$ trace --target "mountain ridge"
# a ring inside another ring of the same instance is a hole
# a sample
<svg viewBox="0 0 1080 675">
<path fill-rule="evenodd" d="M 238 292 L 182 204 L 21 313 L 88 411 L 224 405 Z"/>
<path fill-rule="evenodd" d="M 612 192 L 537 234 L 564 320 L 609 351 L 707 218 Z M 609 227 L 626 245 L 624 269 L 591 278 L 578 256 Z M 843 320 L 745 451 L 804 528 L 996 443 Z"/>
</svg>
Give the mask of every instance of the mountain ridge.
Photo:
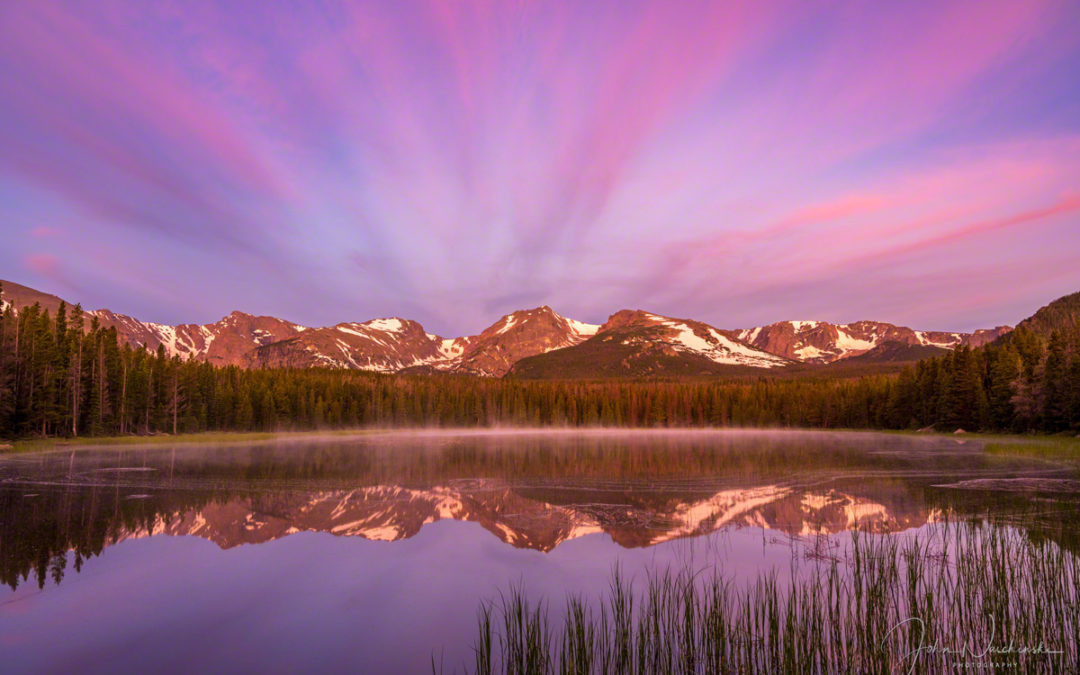
<svg viewBox="0 0 1080 675">
<path fill-rule="evenodd" d="M 764 350 L 806 363 L 828 363 L 865 354 L 887 343 L 951 349 L 961 345 L 981 346 L 1012 330 L 1011 326 L 999 326 L 992 329 L 980 329 L 971 333 L 916 330 L 890 323 L 864 320 L 846 324 L 837 324 L 821 321 L 784 321 L 737 331 L 738 338 Z"/>
<path fill-rule="evenodd" d="M 247 368 L 301 368 L 324 367 L 387 372 L 457 373 L 484 377 L 539 377 L 705 375 L 739 371 L 758 372 L 796 364 L 823 365 L 857 357 L 866 362 L 914 360 L 917 356 L 965 344 L 971 346 L 983 345 L 1013 330 L 1008 325 L 968 333 L 915 330 L 889 323 L 872 321 L 837 324 L 820 321 L 786 321 L 745 329 L 721 329 L 697 320 L 673 318 L 638 309 L 617 310 L 603 325 L 590 324 L 562 316 L 546 305 L 508 313 L 477 334 L 457 337 L 444 337 L 427 332 L 419 322 L 397 316 L 311 328 L 270 316 L 255 316 L 237 310 L 213 323 L 168 325 L 144 321 L 106 309 L 84 311 L 84 326 L 96 319 L 102 327 L 115 328 L 122 342 L 155 350 L 162 347 L 167 355 Z M 18 310 L 35 303 L 55 314 L 64 299 L 7 280 L 0 301 Z"/>
</svg>

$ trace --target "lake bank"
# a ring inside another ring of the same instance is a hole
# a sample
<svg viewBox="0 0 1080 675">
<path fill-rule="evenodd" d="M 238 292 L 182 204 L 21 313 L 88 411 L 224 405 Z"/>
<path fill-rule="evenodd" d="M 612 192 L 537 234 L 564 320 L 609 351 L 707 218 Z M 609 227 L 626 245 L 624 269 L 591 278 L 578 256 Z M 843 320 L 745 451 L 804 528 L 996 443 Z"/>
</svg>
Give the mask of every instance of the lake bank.
<svg viewBox="0 0 1080 675">
<path fill-rule="evenodd" d="M 64 438 L 33 438 L 0 443 L 0 455 L 50 451 L 61 449 L 97 449 L 116 446 L 128 446 L 256 443 L 278 441 L 300 441 L 324 437 L 343 438 L 381 434 L 424 432 L 429 433 L 455 433 L 478 435 L 489 433 L 540 433 L 641 432 L 691 432 L 712 433 L 724 431 L 739 432 L 807 432 L 853 434 L 880 434 L 979 442 L 985 445 L 987 452 L 998 454 L 1022 454 L 1027 456 L 1080 461 L 1080 437 L 1057 435 L 928 432 L 863 429 L 816 429 L 810 428 L 698 427 L 681 428 L 649 427 L 640 429 L 617 427 L 531 427 L 516 428 L 463 427 L 459 428 L 425 428 L 421 429 L 383 428 L 267 432 L 201 432 L 195 433 Z"/>
</svg>

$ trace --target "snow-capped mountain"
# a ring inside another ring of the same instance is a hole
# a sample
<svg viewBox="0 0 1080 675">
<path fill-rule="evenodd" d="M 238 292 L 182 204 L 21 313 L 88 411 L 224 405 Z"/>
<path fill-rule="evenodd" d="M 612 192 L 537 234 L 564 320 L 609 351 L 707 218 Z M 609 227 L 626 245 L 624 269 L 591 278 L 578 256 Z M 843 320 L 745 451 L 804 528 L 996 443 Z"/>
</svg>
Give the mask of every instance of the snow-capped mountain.
<svg viewBox="0 0 1080 675">
<path fill-rule="evenodd" d="M 1008 326 L 968 333 L 927 332 L 870 320 L 841 325 L 818 321 L 788 321 L 742 330 L 722 330 L 696 320 L 672 318 L 640 310 L 621 310 L 601 326 L 563 317 L 547 306 L 509 313 L 478 334 L 460 337 L 444 337 L 429 333 L 416 321 L 393 317 L 321 327 L 307 327 L 273 317 L 234 312 L 214 323 L 169 325 L 143 321 L 105 309 L 83 312 L 85 326 L 95 319 L 105 328 L 115 328 L 122 341 L 177 357 L 245 367 L 324 367 L 386 372 L 450 372 L 497 378 L 509 373 L 523 377 L 587 377 L 715 374 L 740 369 L 775 369 L 795 363 L 824 364 L 881 351 L 882 361 L 908 361 L 963 344 L 980 346 L 1011 330 Z M 54 315 L 63 301 L 58 297 L 4 280 L 0 303 L 18 310 L 36 303 Z"/>
<path fill-rule="evenodd" d="M 728 331 L 723 331 L 697 321 L 667 317 L 639 310 L 622 310 L 612 315 L 591 338 L 571 347 L 521 359 L 509 371 L 512 375 L 524 378 L 679 376 L 709 375 L 741 369 L 771 369 L 790 365 L 792 361 L 745 343 Z"/>
<path fill-rule="evenodd" d="M 836 324 L 820 321 L 784 321 L 768 325 L 735 331 L 735 335 L 740 339 L 762 350 L 796 361 L 807 363 L 829 363 L 867 353 L 887 343 L 952 349 L 960 345 L 981 346 L 1010 331 L 1011 327 L 1005 326 L 977 331 L 973 333 L 920 331 L 888 323 L 869 321 L 861 321 L 849 324 Z"/>
<path fill-rule="evenodd" d="M 276 318 L 235 312 L 215 323 L 170 325 L 146 322 L 105 309 L 83 312 L 86 326 L 95 317 L 103 328 L 115 327 L 122 341 L 156 351 L 160 345 L 170 357 L 205 360 L 218 365 L 239 365 L 247 367 L 329 367 L 385 372 L 422 369 L 499 377 L 519 359 L 576 344 L 595 334 L 599 326 L 563 317 L 547 306 L 510 313 L 477 335 L 447 338 L 428 333 L 418 322 L 396 317 L 338 324 L 330 327 L 310 328 Z M 54 315 L 62 299 L 4 280 L 2 301 L 17 309 L 37 303 Z"/>
<path fill-rule="evenodd" d="M 333 327 L 308 330 L 281 341 L 256 348 L 249 353 L 247 364 L 253 367 L 307 367 L 318 366 L 392 372 L 413 369 L 424 369 L 498 377 L 506 373 L 514 363 L 522 358 L 577 344 L 596 333 L 598 326 L 563 317 L 547 306 L 519 311 L 504 316 L 478 335 L 455 338 L 445 338 L 425 332 L 418 322 L 398 318 L 378 319 L 362 323 L 339 324 Z"/>
<path fill-rule="evenodd" d="M 103 309 L 88 312 L 88 316 L 97 318 L 103 327 L 116 327 L 121 338 L 134 345 L 144 345 L 153 351 L 160 345 L 164 347 L 166 354 L 183 358 L 204 360 L 217 365 L 243 365 L 249 352 L 256 347 L 292 338 L 308 328 L 272 317 L 252 315 L 236 311 L 215 323 L 206 325 L 184 324 L 173 326 L 141 321 Z"/>
<path fill-rule="evenodd" d="M 258 346 L 247 353 L 245 365 L 253 367 L 324 367 L 357 369 L 381 372 L 395 372 L 412 367 L 450 361 L 455 353 L 454 342 L 428 333 L 418 322 L 397 318 L 382 318 L 360 323 L 342 323 L 332 327 L 314 328 L 291 336 L 287 339 Z"/>
<path fill-rule="evenodd" d="M 677 352 L 701 356 L 715 363 L 770 368 L 788 365 L 788 360 L 755 347 L 730 334 L 703 323 L 686 319 L 676 319 L 638 310 L 624 310 L 612 315 L 599 331 L 611 335 L 620 330 L 632 329 L 635 333 L 622 338 L 622 344 L 632 345 L 651 341 L 668 346 Z"/>
<path fill-rule="evenodd" d="M 599 326 L 563 317 L 546 306 L 539 308 L 515 312 L 505 316 L 477 336 L 466 338 L 467 342 L 454 369 L 463 372 L 487 376 L 502 376 L 520 359 L 579 344 L 597 333 Z"/>
<path fill-rule="evenodd" d="M 218 365 L 242 365 L 248 352 L 261 345 L 290 338 L 307 328 L 275 317 L 252 315 L 236 311 L 212 324 L 183 324 L 174 326 L 143 321 L 105 309 L 83 311 L 84 325 L 88 326 L 96 318 L 103 328 L 115 328 L 121 341 L 136 346 L 144 346 L 153 351 L 163 346 L 167 355 L 205 360 Z M 18 309 L 35 304 L 55 316 L 63 299 L 8 281 L 0 281 L 3 288 L 3 299 Z M 73 307 L 72 303 L 67 303 L 69 318 Z"/>
</svg>

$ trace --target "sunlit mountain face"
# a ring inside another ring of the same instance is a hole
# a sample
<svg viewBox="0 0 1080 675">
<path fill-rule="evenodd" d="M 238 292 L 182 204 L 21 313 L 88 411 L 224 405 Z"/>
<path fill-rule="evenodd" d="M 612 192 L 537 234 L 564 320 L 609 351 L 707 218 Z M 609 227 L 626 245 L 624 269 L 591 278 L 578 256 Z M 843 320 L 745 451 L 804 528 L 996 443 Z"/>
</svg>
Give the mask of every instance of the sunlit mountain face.
<svg viewBox="0 0 1080 675">
<path fill-rule="evenodd" d="M 116 330 L 118 343 L 155 351 L 160 348 L 165 356 L 247 368 L 334 368 L 386 373 L 452 373 L 488 377 L 584 377 L 602 375 L 691 375 L 777 371 L 798 363 L 818 366 L 852 358 L 865 363 L 918 360 L 961 346 L 980 346 L 1012 331 L 1009 325 L 972 333 L 920 331 L 887 323 L 862 321 L 846 326 L 817 321 L 788 321 L 742 330 L 719 329 L 696 320 L 671 318 L 639 310 L 619 310 L 600 326 L 565 317 L 546 306 L 511 312 L 476 334 L 447 337 L 431 334 L 417 321 L 392 317 L 318 327 L 301 326 L 273 316 L 255 316 L 236 310 L 214 323 L 165 325 L 101 309 L 85 311 L 82 325 L 88 330 L 95 321 L 103 328 Z M 74 308 L 74 302 L 6 280 L 0 280 L 0 312 L 9 305 L 16 314 L 36 306 L 55 316 L 62 303 Z"/>
<path fill-rule="evenodd" d="M 510 547 L 548 552 L 571 540 L 597 535 L 622 548 L 638 548 L 735 529 L 754 528 L 792 537 L 814 537 L 858 529 L 894 533 L 945 520 L 988 515 L 1073 544 L 1078 539 L 1061 517 L 1039 517 L 1043 511 L 1076 510 L 1080 486 L 1074 471 L 1052 464 L 983 454 L 977 442 L 870 435 L 810 433 L 793 438 L 764 432 L 595 432 L 391 433 L 250 445 L 83 449 L 4 458 L 0 465 L 0 560 L 3 582 L 15 588 L 28 580 L 62 579 L 69 554 L 73 554 L 75 568 L 119 542 L 138 538 L 189 535 L 209 540 L 223 549 L 268 542 L 305 531 L 393 543 L 417 536 L 427 525 L 445 520 L 472 521 Z"/>
</svg>

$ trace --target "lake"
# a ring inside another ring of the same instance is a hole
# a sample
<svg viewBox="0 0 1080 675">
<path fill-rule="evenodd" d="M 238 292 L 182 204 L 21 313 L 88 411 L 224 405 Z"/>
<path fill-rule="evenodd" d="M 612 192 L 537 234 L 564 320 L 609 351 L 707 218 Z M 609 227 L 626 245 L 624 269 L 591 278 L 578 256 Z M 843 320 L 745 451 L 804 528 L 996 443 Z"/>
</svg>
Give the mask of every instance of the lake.
<svg viewBox="0 0 1080 675">
<path fill-rule="evenodd" d="M 742 431 L 395 432 L 296 438 L 248 444 L 119 446 L 0 456 L 0 660 L 6 672 L 211 672 L 240 671 L 423 672 L 471 669 L 479 603 L 498 599 L 512 587 L 558 608 L 568 593 L 590 598 L 608 590 L 613 569 L 640 580 L 657 569 L 711 570 L 740 584 L 770 573 L 790 583 L 794 567 L 842 557 L 854 529 L 899 538 L 929 536 L 945 523 L 983 522 L 1076 556 L 1080 548 L 1080 473 L 1072 464 L 986 453 L 978 440 L 881 434 Z M 1075 657 L 1075 635 L 1058 648 Z"/>
</svg>

